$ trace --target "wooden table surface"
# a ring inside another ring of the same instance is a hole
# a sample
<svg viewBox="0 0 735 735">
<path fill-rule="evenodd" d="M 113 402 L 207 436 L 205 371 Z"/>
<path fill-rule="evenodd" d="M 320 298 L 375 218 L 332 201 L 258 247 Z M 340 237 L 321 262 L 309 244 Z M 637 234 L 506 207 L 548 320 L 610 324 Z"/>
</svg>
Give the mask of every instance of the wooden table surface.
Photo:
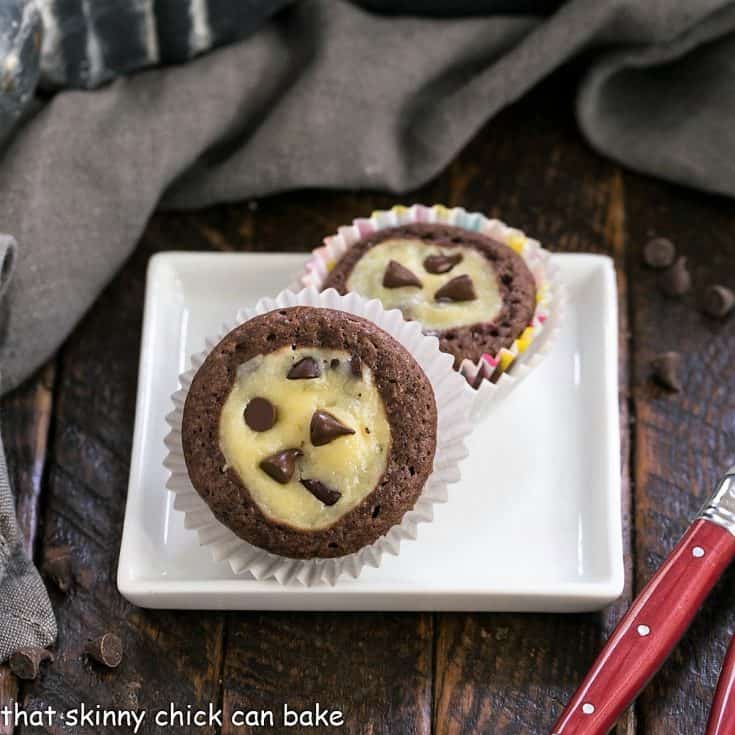
<svg viewBox="0 0 735 735">
<path fill-rule="evenodd" d="M 16 698 L 29 710 L 51 705 L 60 710 L 86 704 L 156 710 L 169 704 L 281 710 L 284 701 L 297 708 L 319 702 L 345 711 L 346 726 L 332 731 L 363 734 L 545 735 L 631 597 L 670 550 L 724 468 L 735 461 L 735 317 L 718 323 L 697 312 L 695 291 L 678 300 L 666 299 L 656 287 L 656 275 L 641 264 L 641 247 L 652 235 L 668 235 L 688 258 L 696 286 L 723 282 L 735 288 L 735 208 L 732 202 L 633 174 L 587 148 L 576 127 L 572 109 L 576 71 L 559 74 L 489 123 L 436 181 L 405 197 L 369 193 L 310 191 L 215 207 L 201 212 L 156 214 L 148 226 L 136 252 L 51 362 L 2 403 L 2 429 L 27 545 L 40 565 L 53 545 L 71 544 L 78 581 L 72 594 L 51 593 L 60 627 L 56 661 L 38 681 L 21 684 L 0 668 L 0 704 Z M 149 256 L 162 250 L 308 251 L 339 224 L 399 201 L 441 202 L 491 213 L 539 238 L 550 250 L 609 254 L 616 262 L 620 303 L 620 395 L 624 516 L 627 585 L 624 599 L 599 614 L 574 615 L 454 613 L 450 614 L 224 613 L 148 611 L 133 607 L 117 593 L 115 579 L 132 441 L 145 271 Z M 703 732 L 720 663 L 735 624 L 735 577 L 727 573 L 668 662 L 617 726 L 617 735 L 695 735 Z M 124 638 L 127 658 L 116 672 L 101 672 L 81 657 L 85 640 L 112 628 Z M 672 349 L 682 351 L 685 391 L 672 395 L 650 383 L 648 361 L 654 353 Z M 164 732 L 148 723 L 141 732 Z M 237 732 L 282 732 L 242 728 Z M 188 731 L 216 732 L 216 727 Z"/>
</svg>

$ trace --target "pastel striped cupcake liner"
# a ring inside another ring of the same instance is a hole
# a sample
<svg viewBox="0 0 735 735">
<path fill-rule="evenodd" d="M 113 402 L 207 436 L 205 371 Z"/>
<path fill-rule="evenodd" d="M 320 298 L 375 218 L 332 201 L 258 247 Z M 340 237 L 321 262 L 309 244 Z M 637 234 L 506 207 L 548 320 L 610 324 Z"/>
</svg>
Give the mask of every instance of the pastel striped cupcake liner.
<svg viewBox="0 0 735 735">
<path fill-rule="evenodd" d="M 523 258 L 535 280 L 537 292 L 537 304 L 531 321 L 510 347 L 501 349 L 497 354 L 483 354 L 477 363 L 465 358 L 459 368 L 473 394 L 473 418 L 478 419 L 489 415 L 499 398 L 504 398 L 534 370 L 549 352 L 559 330 L 565 299 L 565 291 L 549 253 L 538 241 L 496 219 L 491 219 L 478 212 L 468 212 L 462 207 L 448 208 L 439 204 L 429 207 L 418 203 L 411 206 L 396 205 L 389 210 L 375 212 L 368 218 L 355 219 L 352 224 L 340 227 L 336 234 L 324 238 L 324 245 L 314 250 L 294 288 L 312 287 L 320 289 L 332 268 L 350 247 L 363 238 L 382 229 L 415 223 L 438 223 L 451 225 L 482 234 L 509 246 Z"/>
</svg>

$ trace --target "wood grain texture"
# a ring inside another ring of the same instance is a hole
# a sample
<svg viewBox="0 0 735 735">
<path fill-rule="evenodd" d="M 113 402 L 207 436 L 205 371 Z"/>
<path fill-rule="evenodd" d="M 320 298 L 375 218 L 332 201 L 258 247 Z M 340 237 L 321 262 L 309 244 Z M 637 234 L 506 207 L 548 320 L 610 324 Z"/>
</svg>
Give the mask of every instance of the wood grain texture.
<svg viewBox="0 0 735 735">
<path fill-rule="evenodd" d="M 87 704 L 114 708 L 158 710 L 173 702 L 181 706 L 204 706 L 219 701 L 223 616 L 137 610 L 118 594 L 115 579 L 130 459 L 145 267 L 154 245 L 146 237 L 139 251 L 75 331 L 63 349 L 57 379 L 59 398 L 53 420 L 44 508 L 41 562 L 52 546 L 69 545 L 73 550 L 75 585 L 68 596 L 55 591 L 52 595 L 60 628 L 56 660 L 41 679 L 24 686 L 24 702 L 27 709 L 38 710 L 50 705 L 61 711 Z M 110 630 L 122 636 L 126 655 L 119 669 L 107 672 L 82 655 L 86 642 Z M 80 728 L 77 732 L 116 732 L 112 727 Z M 149 721 L 142 732 L 159 732 Z M 214 728 L 203 728 L 200 733 L 214 732 Z"/>
<path fill-rule="evenodd" d="M 677 541 L 710 492 L 720 474 L 735 462 L 735 318 L 718 321 L 703 316 L 697 309 L 697 297 L 705 285 L 718 282 L 735 287 L 735 213 L 731 202 L 629 174 L 625 177 L 627 222 L 629 235 L 630 281 L 634 363 L 633 367 L 636 453 L 635 472 L 636 579 L 639 586 L 646 581 Z M 704 732 L 719 667 L 735 625 L 735 577 L 731 570 L 704 606 L 691 629 L 638 701 L 642 730 L 647 735 Z M 658 285 L 659 275 L 642 265 L 641 248 L 652 235 L 664 235 L 674 240 L 680 253 L 688 257 L 694 283 L 694 290 L 679 300 L 663 296 Z M 673 395 L 651 383 L 648 363 L 655 353 L 676 349 L 683 355 L 682 376 L 684 391 Z"/>
<path fill-rule="evenodd" d="M 17 679 L 12 673 L 7 665 L 2 665 L 0 668 L 0 709 L 7 706 L 12 708 L 14 702 L 18 701 L 18 696 L 19 688 Z M 4 720 L 0 718 L 0 735 L 13 735 L 14 727 L 11 723 L 5 724 Z"/>
<path fill-rule="evenodd" d="M 16 498 L 16 513 L 26 552 L 32 557 L 37 530 L 49 430 L 53 401 L 54 363 L 50 362 L 15 391 L 3 398 L 0 413 L 2 420 L 3 439 L 10 483 Z M 9 670 L 8 665 L 0 666 L 0 708 L 19 700 L 19 683 Z M 0 720 L 0 735 L 10 735 L 14 728 Z"/>
<path fill-rule="evenodd" d="M 262 613 L 242 616 L 230 616 L 228 622 L 227 653 L 224 677 L 224 707 L 228 717 L 237 709 L 262 709 L 275 711 L 275 726 L 267 729 L 268 733 L 291 733 L 295 730 L 284 725 L 282 710 L 284 703 L 298 712 L 313 709 L 317 701 L 324 707 L 340 709 L 344 714 L 345 725 L 332 731 L 361 735 L 395 732 L 428 735 L 431 731 L 432 651 L 433 626 L 431 614 Z M 222 734 L 257 733 L 258 729 L 225 727 Z M 331 732 L 331 729 L 317 728 L 315 732 Z"/>
<path fill-rule="evenodd" d="M 452 166 L 447 203 L 485 210 L 533 235 L 553 251 L 594 252 L 614 257 L 618 269 L 621 315 L 620 367 L 623 453 L 621 465 L 626 522 L 625 531 L 626 565 L 630 570 L 629 502 L 627 420 L 627 368 L 624 195 L 620 170 L 592 153 L 578 140 L 570 110 L 550 103 L 558 89 L 553 80 L 536 94 L 500 115 Z M 438 735 L 467 735 L 478 732 L 491 732 L 495 735 L 541 735 L 547 732 L 580 680 L 618 616 L 627 605 L 632 590 L 629 584 L 623 601 L 602 615 L 549 616 L 456 614 L 438 616 L 436 650 L 436 696 L 434 730 Z M 621 723 L 620 734 L 636 732 L 632 712 Z"/>
<path fill-rule="evenodd" d="M 16 496 L 16 509 L 18 524 L 24 539 L 25 552 L 33 556 L 38 524 L 38 518 L 47 451 L 47 446 L 53 403 L 53 391 L 55 372 L 55 364 L 51 362 L 21 386 L 3 399 L 1 413 L 3 421 L 3 438 L 6 454 L 10 484 Z"/>
</svg>

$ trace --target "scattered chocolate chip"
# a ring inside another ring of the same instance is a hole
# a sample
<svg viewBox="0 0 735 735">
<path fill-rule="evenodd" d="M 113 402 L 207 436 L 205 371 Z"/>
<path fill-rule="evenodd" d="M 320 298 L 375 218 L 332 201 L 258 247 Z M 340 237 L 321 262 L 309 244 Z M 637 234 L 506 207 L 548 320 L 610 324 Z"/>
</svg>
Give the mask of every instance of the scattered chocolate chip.
<svg viewBox="0 0 735 735">
<path fill-rule="evenodd" d="M 116 634 L 108 632 L 96 640 L 89 642 L 85 648 L 85 653 L 91 658 L 97 662 L 109 668 L 117 668 L 122 661 L 124 652 L 122 640 Z"/>
<path fill-rule="evenodd" d="M 317 480 L 305 479 L 301 479 L 300 482 L 306 489 L 326 506 L 331 506 L 337 503 L 342 496 L 341 493 L 329 487 L 323 483 Z"/>
<path fill-rule="evenodd" d="M 354 430 L 344 424 L 332 414 L 324 410 L 318 410 L 313 413 L 310 425 L 310 435 L 312 446 L 322 446 L 327 444 L 341 436 L 355 434 Z"/>
<path fill-rule="evenodd" d="M 475 300 L 477 297 L 471 277 L 465 274 L 456 277 L 447 282 L 446 284 L 437 290 L 434 297 L 436 301 L 443 302 L 454 302 Z"/>
<path fill-rule="evenodd" d="M 712 285 L 706 288 L 702 297 L 702 309 L 706 315 L 716 318 L 723 318 L 732 310 L 735 303 L 735 293 L 730 289 L 721 285 Z"/>
<path fill-rule="evenodd" d="M 350 368 L 352 375 L 359 378 L 362 377 L 362 361 L 359 355 L 353 355 L 350 360 Z"/>
<path fill-rule="evenodd" d="M 382 285 L 386 288 L 415 287 L 421 287 L 422 283 L 414 273 L 410 270 L 396 261 L 390 260 L 384 274 Z"/>
<path fill-rule="evenodd" d="M 429 256 L 423 261 L 424 268 L 428 273 L 435 274 L 444 274 L 449 272 L 459 263 L 463 260 L 463 255 L 459 253 L 449 255 L 445 254 L 437 254 Z"/>
<path fill-rule="evenodd" d="M 9 661 L 10 669 L 18 678 L 26 680 L 34 680 L 38 677 L 40 670 L 40 665 L 47 660 L 53 662 L 54 658 L 52 654 L 46 649 L 38 647 L 23 647 L 11 655 Z"/>
<path fill-rule="evenodd" d="M 664 293 L 670 296 L 679 296 L 684 294 L 691 288 L 691 277 L 686 265 L 686 257 L 679 257 L 672 266 L 665 270 L 661 277 L 661 286 Z"/>
<path fill-rule="evenodd" d="M 644 246 L 643 253 L 644 262 L 650 267 L 658 269 L 667 268 L 673 264 L 676 256 L 676 248 L 668 238 L 658 237 L 651 240 Z"/>
<path fill-rule="evenodd" d="M 244 419 L 247 425 L 254 431 L 259 432 L 263 432 L 272 428 L 276 422 L 277 418 L 277 409 L 268 399 L 261 397 L 255 397 L 249 401 L 244 411 Z"/>
<path fill-rule="evenodd" d="M 668 389 L 675 392 L 679 392 L 683 389 L 678 376 L 678 372 L 681 360 L 681 355 L 677 352 L 672 351 L 660 354 L 653 358 L 650 363 L 654 378 L 659 384 Z"/>
<path fill-rule="evenodd" d="M 294 474 L 296 458 L 302 456 L 303 452 L 299 449 L 287 449 L 269 456 L 260 462 L 259 467 L 274 480 L 282 484 L 288 483 Z"/>
<path fill-rule="evenodd" d="M 311 379 L 320 377 L 321 373 L 321 369 L 318 361 L 311 357 L 305 357 L 292 366 L 287 375 L 287 379 L 293 380 L 298 379 Z"/>
<path fill-rule="evenodd" d="M 66 593 L 70 590 L 73 582 L 73 574 L 71 552 L 70 546 L 61 546 L 59 547 L 53 547 L 48 550 L 42 567 L 43 574 L 53 582 L 53 583 L 61 592 Z"/>
<path fill-rule="evenodd" d="M 334 369 L 338 368 L 340 364 L 340 360 L 337 358 L 333 358 L 330 363 L 330 368 Z"/>
</svg>

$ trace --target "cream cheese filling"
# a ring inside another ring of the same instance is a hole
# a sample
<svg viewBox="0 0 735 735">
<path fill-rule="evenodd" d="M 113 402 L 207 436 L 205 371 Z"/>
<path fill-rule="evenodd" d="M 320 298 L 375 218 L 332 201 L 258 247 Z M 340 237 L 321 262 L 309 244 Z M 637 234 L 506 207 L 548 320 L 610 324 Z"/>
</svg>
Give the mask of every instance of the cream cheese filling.
<svg viewBox="0 0 735 735">
<path fill-rule="evenodd" d="M 350 367 L 350 355 L 346 351 L 320 348 L 292 348 L 287 346 L 269 354 L 256 356 L 240 366 L 232 388 L 222 408 L 219 425 L 220 447 L 228 466 L 235 471 L 260 509 L 269 518 L 303 530 L 316 530 L 328 527 L 357 505 L 375 488 L 385 471 L 390 448 L 390 429 L 383 402 L 370 369 L 362 364 L 362 377 L 353 376 Z M 356 433 L 337 438 L 322 446 L 313 446 L 310 440 L 310 423 L 316 410 L 326 410 Z M 287 484 L 281 484 L 264 472 L 259 464 L 266 458 L 286 449 L 299 449 L 304 454 L 296 460 L 295 472 Z M 244 411 L 249 402 L 256 397 L 265 398 L 275 406 L 277 414 L 275 424 L 267 431 L 253 431 L 244 420 Z M 334 505 L 327 506 L 300 484 L 299 479 L 317 480 L 342 494 Z M 290 380 L 286 377 L 291 367 L 307 356 L 319 361 L 321 374 L 318 378 Z"/>
<path fill-rule="evenodd" d="M 367 251 L 357 262 L 347 280 L 347 289 L 358 293 L 368 298 L 378 298 L 387 309 L 399 308 L 406 318 L 419 321 L 426 331 L 436 331 L 490 321 L 496 317 L 503 305 L 495 272 L 490 262 L 474 248 L 468 247 L 444 248 L 415 239 L 391 239 L 378 244 Z M 472 301 L 452 302 L 437 302 L 434 298 L 436 291 L 452 279 L 461 275 L 470 275 L 478 298 Z M 414 287 L 385 288 L 382 284 L 386 268 L 391 260 L 395 260 L 416 275 L 422 284 L 422 288 Z M 428 256 L 442 254 L 452 255 L 460 252 L 463 260 L 445 274 L 430 274 L 425 269 L 423 263 Z"/>
</svg>

